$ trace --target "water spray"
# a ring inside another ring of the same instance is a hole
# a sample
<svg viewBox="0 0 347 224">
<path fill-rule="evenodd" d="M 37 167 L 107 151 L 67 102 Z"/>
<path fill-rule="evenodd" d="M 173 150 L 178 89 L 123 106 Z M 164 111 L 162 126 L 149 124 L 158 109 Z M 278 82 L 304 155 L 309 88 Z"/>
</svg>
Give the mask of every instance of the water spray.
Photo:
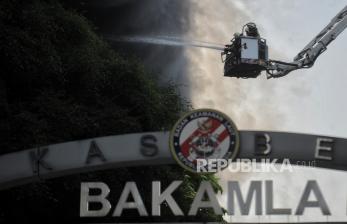
<svg viewBox="0 0 347 224">
<path fill-rule="evenodd" d="M 193 47 L 199 48 L 203 48 L 215 50 L 222 51 L 224 50 L 224 46 L 222 45 L 202 41 L 190 40 L 172 36 L 106 36 L 106 39 L 116 42 L 121 42 L 142 43 L 169 46 Z"/>
</svg>

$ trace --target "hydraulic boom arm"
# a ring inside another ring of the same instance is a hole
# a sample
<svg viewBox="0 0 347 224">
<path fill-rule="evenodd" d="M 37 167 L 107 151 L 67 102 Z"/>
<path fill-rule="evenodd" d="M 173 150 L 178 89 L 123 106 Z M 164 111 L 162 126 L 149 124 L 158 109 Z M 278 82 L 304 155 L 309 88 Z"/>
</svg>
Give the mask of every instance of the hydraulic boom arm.
<svg viewBox="0 0 347 224">
<path fill-rule="evenodd" d="M 289 63 L 279 61 L 269 60 L 267 66 L 268 78 L 274 78 L 281 77 L 286 75 L 290 72 L 294 70 L 304 68 L 308 68 L 312 67 L 315 61 L 319 56 L 322 53 L 326 50 L 328 45 L 347 27 L 347 6 L 345 6 L 331 21 L 312 41 L 305 46 L 303 50 L 298 53 L 294 58 L 293 62 Z"/>
</svg>

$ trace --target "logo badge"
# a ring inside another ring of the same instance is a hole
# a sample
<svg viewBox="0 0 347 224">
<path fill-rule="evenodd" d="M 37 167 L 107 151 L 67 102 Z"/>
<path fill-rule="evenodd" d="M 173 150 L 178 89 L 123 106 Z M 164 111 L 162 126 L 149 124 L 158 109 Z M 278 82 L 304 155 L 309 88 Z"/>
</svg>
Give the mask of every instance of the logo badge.
<svg viewBox="0 0 347 224">
<path fill-rule="evenodd" d="M 208 161 L 210 159 L 233 159 L 237 155 L 239 147 L 239 135 L 235 124 L 224 114 L 218 111 L 209 109 L 200 109 L 192 111 L 185 115 L 175 124 L 170 136 L 170 148 L 174 158 L 183 168 L 193 172 L 197 172 L 197 159 L 204 159 Z"/>
</svg>

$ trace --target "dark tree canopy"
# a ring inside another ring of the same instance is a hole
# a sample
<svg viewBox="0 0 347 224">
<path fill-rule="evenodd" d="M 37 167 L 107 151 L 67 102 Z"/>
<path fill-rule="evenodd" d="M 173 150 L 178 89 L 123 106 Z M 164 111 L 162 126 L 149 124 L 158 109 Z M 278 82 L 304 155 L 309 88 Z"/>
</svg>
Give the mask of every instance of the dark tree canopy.
<svg viewBox="0 0 347 224">
<path fill-rule="evenodd" d="M 191 108 L 178 93 L 174 84 L 158 85 L 156 76 L 146 71 L 138 60 L 118 55 L 95 31 L 92 25 L 85 17 L 73 11 L 65 9 L 58 1 L 21 0 L 1 0 L 0 5 L 0 55 L 2 63 L 0 77 L 0 154 L 7 153 L 43 145 L 87 138 L 135 132 L 166 130 L 178 119 L 181 113 Z M 19 219 L 34 218 L 39 221 L 41 217 L 79 221 L 79 189 L 81 181 L 103 181 L 109 184 L 114 194 L 110 200 L 116 202 L 125 181 L 137 181 L 146 204 L 150 203 L 150 182 L 156 180 L 161 180 L 164 188 L 173 180 L 184 180 L 184 184 L 177 193 L 177 200 L 186 213 L 195 194 L 196 189 L 202 179 L 210 180 L 217 191 L 221 189 L 212 175 L 193 175 L 176 166 L 124 168 L 78 175 L 51 180 L 0 192 L 0 221 L 13 220 L 15 215 Z M 213 215 L 212 210 L 202 210 L 197 217 L 173 217 L 170 210 L 163 208 L 163 217 L 142 219 L 136 213 L 116 220 L 131 221 L 155 220 L 170 221 L 189 220 L 212 221 L 221 220 L 220 216 Z M 108 221 L 116 221 L 109 216 Z"/>
</svg>

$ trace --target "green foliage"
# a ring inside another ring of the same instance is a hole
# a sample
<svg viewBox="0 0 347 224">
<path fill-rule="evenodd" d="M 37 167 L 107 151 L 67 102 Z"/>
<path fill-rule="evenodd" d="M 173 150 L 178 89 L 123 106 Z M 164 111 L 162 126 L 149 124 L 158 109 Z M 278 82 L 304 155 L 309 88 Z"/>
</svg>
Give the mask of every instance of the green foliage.
<svg viewBox="0 0 347 224">
<path fill-rule="evenodd" d="M 141 63 L 120 56 L 104 41 L 96 34 L 94 28 L 83 16 L 65 9 L 56 1 L 21 0 L 1 0 L 0 5 L 0 58 L 2 66 L 0 76 L 0 154 L 31 148 L 36 146 L 94 137 L 126 133 L 165 130 L 169 129 L 182 113 L 190 108 L 178 93 L 174 84 L 170 83 L 164 86 L 157 85 L 155 75 L 147 73 Z M 120 192 L 126 180 L 135 180 L 143 185 L 142 190 L 146 203 L 150 202 L 149 186 L 151 181 L 160 180 L 167 185 L 173 180 L 184 180 L 183 188 L 177 192 L 180 203 L 186 212 L 201 180 L 211 180 L 216 191 L 221 190 L 215 178 L 211 175 L 193 175 L 176 166 L 167 166 L 163 167 L 126 168 L 67 177 L 29 185 L 1 193 L 0 214 L 0 221 L 16 213 L 19 205 L 23 219 L 36 216 L 61 218 L 61 212 L 65 212 L 65 217 L 74 217 L 78 222 L 79 199 L 79 183 L 84 180 L 106 181 L 113 188 L 113 192 Z M 199 217 L 191 217 L 192 220 L 212 221 L 222 219 L 205 210 L 199 213 Z M 170 210 L 164 209 L 165 216 L 155 220 L 187 220 L 187 217 L 172 217 Z"/>
<path fill-rule="evenodd" d="M 1 101 L 8 109 L 7 130 L 2 130 L 7 136 L 0 143 L 1 153 L 57 142 L 123 133 L 167 129 L 177 117 L 180 111 L 186 110 L 173 84 L 163 87 L 158 86 L 153 75 L 147 73 L 140 63 L 123 58 L 118 55 L 101 39 L 97 36 L 86 19 L 78 14 L 66 10 L 59 4 L 54 2 L 26 1 L 20 5 L 16 2 L 4 0 L 1 4 L 1 18 L 0 49 L 4 66 L 0 77 L 5 86 L 4 93 L 7 97 Z"/>
</svg>

